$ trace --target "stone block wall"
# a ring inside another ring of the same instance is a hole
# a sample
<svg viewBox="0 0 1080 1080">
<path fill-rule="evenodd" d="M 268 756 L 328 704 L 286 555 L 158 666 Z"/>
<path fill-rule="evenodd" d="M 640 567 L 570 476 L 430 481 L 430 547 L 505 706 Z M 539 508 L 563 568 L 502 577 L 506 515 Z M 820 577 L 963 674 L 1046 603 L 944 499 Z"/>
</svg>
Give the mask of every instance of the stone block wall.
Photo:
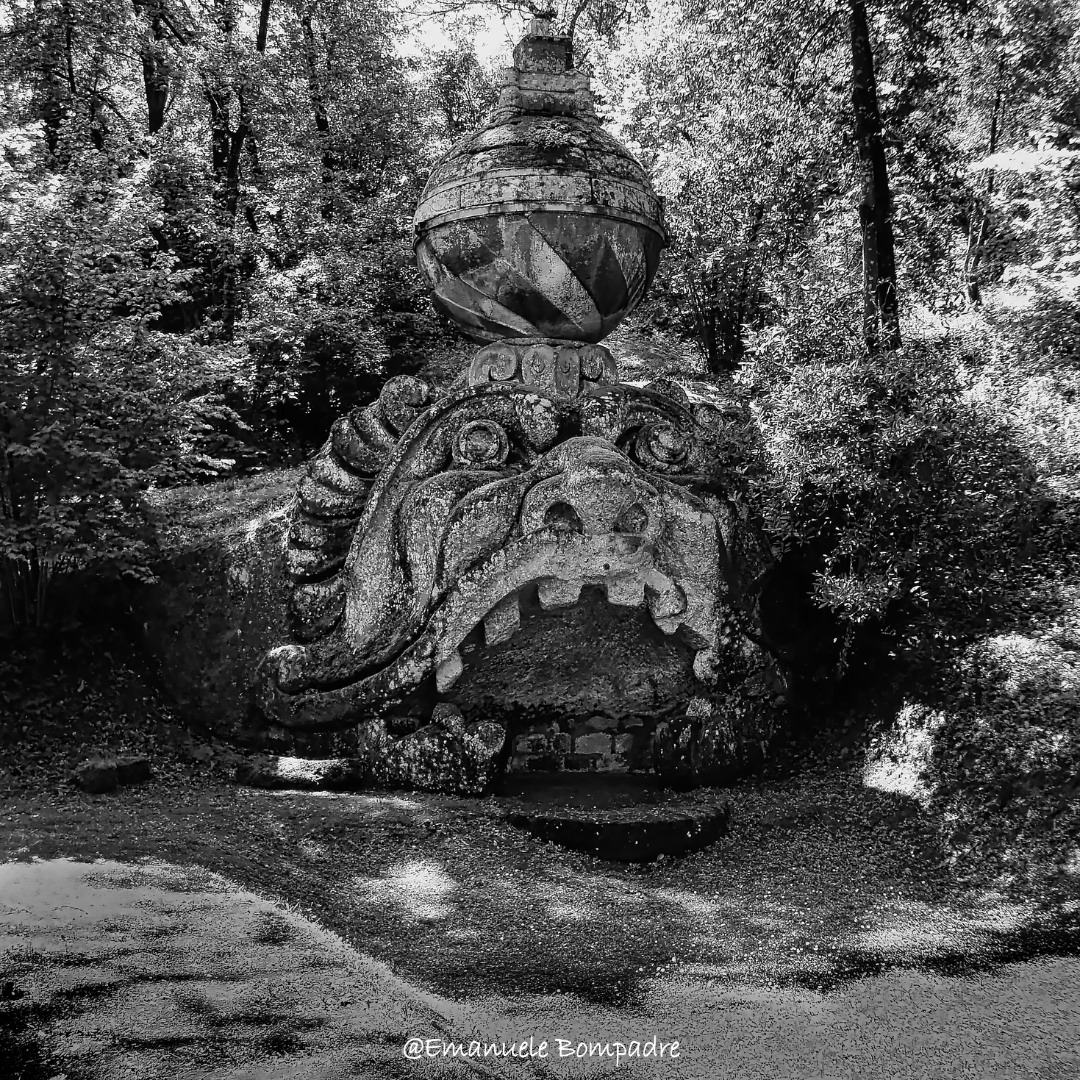
<svg viewBox="0 0 1080 1080">
<path fill-rule="evenodd" d="M 613 716 L 595 715 L 584 719 L 569 717 L 521 727 L 512 732 L 511 753 L 507 766 L 509 771 L 649 771 L 652 767 L 652 741 L 657 719 L 637 716 Z"/>
</svg>

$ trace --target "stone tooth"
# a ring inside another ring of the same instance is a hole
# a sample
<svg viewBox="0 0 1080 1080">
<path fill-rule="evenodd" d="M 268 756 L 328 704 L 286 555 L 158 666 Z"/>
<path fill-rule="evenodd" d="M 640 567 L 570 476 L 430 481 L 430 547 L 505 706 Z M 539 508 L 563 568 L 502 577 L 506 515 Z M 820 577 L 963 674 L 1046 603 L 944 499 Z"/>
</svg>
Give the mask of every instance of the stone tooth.
<svg viewBox="0 0 1080 1080">
<path fill-rule="evenodd" d="M 451 688 L 463 672 L 464 664 L 460 651 L 456 650 L 437 666 L 435 674 L 437 690 L 442 693 Z"/>
<path fill-rule="evenodd" d="M 708 698 L 697 696 L 693 696 L 687 704 L 686 713 L 686 717 L 697 718 L 709 718 L 712 714 L 712 705 Z"/>
<path fill-rule="evenodd" d="M 520 608 L 517 593 L 511 593 L 490 610 L 483 620 L 485 640 L 485 645 L 489 647 L 509 640 L 520 627 Z"/>
<path fill-rule="evenodd" d="M 682 623 L 681 617 L 677 615 L 668 617 L 658 617 L 653 614 L 653 620 L 656 626 L 668 635 L 674 634 Z"/>
<path fill-rule="evenodd" d="M 556 608 L 571 606 L 577 603 L 584 583 L 583 580 L 564 580 L 559 578 L 549 577 L 538 580 L 538 596 L 541 607 L 546 610 Z"/>
<path fill-rule="evenodd" d="M 638 607 L 644 603 L 644 593 L 645 583 L 636 575 L 624 575 L 606 579 L 605 583 L 608 602 L 614 605 L 630 607 Z"/>
<path fill-rule="evenodd" d="M 718 655 L 715 649 L 709 648 L 699 649 L 695 655 L 693 663 L 693 671 L 698 680 L 707 684 L 715 684 L 717 677 Z"/>
<path fill-rule="evenodd" d="M 686 595 L 678 585 L 664 574 L 654 571 L 646 577 L 646 593 L 649 609 L 656 623 L 669 634 L 674 631 L 664 629 L 663 622 L 671 622 L 672 618 L 685 612 L 687 607 Z M 679 625 L 679 620 L 675 620 L 674 626 Z"/>
</svg>

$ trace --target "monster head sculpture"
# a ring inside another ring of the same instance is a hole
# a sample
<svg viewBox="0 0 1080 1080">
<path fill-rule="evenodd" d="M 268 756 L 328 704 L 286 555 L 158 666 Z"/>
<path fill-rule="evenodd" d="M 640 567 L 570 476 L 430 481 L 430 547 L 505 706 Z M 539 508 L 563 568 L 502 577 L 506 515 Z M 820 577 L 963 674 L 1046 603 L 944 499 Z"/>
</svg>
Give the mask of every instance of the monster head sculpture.
<svg viewBox="0 0 1080 1080">
<path fill-rule="evenodd" d="M 774 728 L 782 678 L 762 640 L 756 612 L 763 550 L 742 509 L 709 468 L 710 448 L 724 412 L 669 382 L 637 386 L 620 383 L 614 358 L 598 342 L 642 299 L 666 239 L 659 204 L 642 169 L 593 117 L 587 77 L 572 70 L 570 41 L 535 19 L 506 74 L 498 108 L 486 126 L 456 145 L 434 171 L 416 212 L 417 256 L 441 309 L 484 346 L 449 391 L 440 396 L 414 377 L 390 379 L 376 402 L 339 419 L 299 486 L 288 542 L 294 641 L 271 650 L 260 669 L 257 699 L 265 715 L 290 728 L 357 728 L 360 752 L 378 781 L 465 792 L 486 789 L 510 753 L 506 720 L 493 713 L 469 720 L 445 702 L 466 666 L 462 644 L 481 627 L 485 646 L 498 647 L 519 630 L 523 594 L 534 589 L 542 610 L 577 604 L 584 589 L 599 589 L 618 610 L 646 609 L 656 629 L 684 643 L 692 694 L 650 727 L 648 765 L 682 785 L 706 782 L 746 770 L 761 753 Z M 401 701 L 436 703 L 432 721 L 402 722 Z"/>
</svg>

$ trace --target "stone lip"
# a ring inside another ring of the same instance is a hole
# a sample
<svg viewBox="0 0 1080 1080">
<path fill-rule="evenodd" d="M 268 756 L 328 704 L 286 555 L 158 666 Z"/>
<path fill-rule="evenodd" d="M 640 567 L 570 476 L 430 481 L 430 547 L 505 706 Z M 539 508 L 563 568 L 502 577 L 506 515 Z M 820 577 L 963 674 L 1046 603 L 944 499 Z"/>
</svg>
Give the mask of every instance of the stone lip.
<svg viewBox="0 0 1080 1080">
<path fill-rule="evenodd" d="M 398 700 L 400 690 L 411 688 L 432 668 L 440 688 L 451 685 L 460 672 L 458 650 L 467 635 L 503 600 L 533 583 L 573 582 L 578 595 L 585 585 L 602 585 L 609 589 L 639 581 L 642 593 L 656 582 L 673 583 L 693 600 L 689 608 L 674 615 L 654 615 L 654 620 L 667 635 L 683 626 L 700 650 L 716 646 L 713 612 L 704 604 L 702 590 L 683 575 L 683 567 L 672 567 L 644 537 L 612 533 L 588 536 L 544 527 L 511 541 L 481 560 L 450 585 L 422 625 L 417 637 L 382 668 L 338 684 L 309 682 L 302 676 L 294 683 L 274 678 L 270 667 L 263 685 L 264 710 L 289 726 L 343 726 L 355 722 L 355 709 Z M 576 597 L 552 600 L 555 605 L 578 602 Z M 327 709 L 331 696 L 340 703 L 340 711 Z"/>
<path fill-rule="evenodd" d="M 507 801 L 503 814 L 508 822 L 541 839 L 609 861 L 645 864 L 661 857 L 678 857 L 706 847 L 729 833 L 732 813 L 730 802 L 719 803 L 703 797 L 678 796 L 662 788 L 659 779 L 649 774 L 580 777 L 573 775 L 534 774 L 528 778 L 506 778 L 501 788 Z"/>
</svg>

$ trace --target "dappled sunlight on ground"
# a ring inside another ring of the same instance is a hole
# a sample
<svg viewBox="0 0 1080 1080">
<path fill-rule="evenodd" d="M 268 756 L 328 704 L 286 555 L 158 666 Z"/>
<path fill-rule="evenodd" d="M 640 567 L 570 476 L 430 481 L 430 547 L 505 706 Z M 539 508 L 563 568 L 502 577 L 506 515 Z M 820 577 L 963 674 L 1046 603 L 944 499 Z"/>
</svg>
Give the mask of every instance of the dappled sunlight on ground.
<svg viewBox="0 0 1080 1080">
<path fill-rule="evenodd" d="M 150 1080 L 245 1080 L 298 1075 L 342 1075 L 342 1067 L 376 1076 L 398 1076 L 402 1045 L 414 1031 L 445 1031 L 459 1024 L 460 1009 L 452 1003 L 421 994 L 323 928 L 204 870 L 159 863 L 78 862 L 58 860 L 0 864 L 0 971 L 19 991 L 3 1004 L 1 1075 L 32 1080 L 69 1076 Z M 283 1064 L 291 1056 L 299 1066 Z"/>
<path fill-rule="evenodd" d="M 297 845 L 299 852 L 308 858 L 315 859 L 324 859 L 328 857 L 328 851 L 325 845 L 309 840 L 301 840 Z"/>
<path fill-rule="evenodd" d="M 942 917 L 927 905 L 910 904 L 905 906 L 912 910 L 881 913 L 874 921 L 878 924 L 872 929 L 860 931 L 852 936 L 852 943 L 858 948 L 906 957 L 936 952 L 948 946 L 954 947 L 962 942 L 969 947 L 975 943 L 971 935 L 963 933 L 964 928 L 954 919 L 943 925 Z"/>
<path fill-rule="evenodd" d="M 533 893 L 534 902 L 543 906 L 549 916 L 555 919 L 588 920 L 601 917 L 601 912 L 595 903 L 590 902 L 587 890 L 579 890 L 570 885 L 559 882 L 541 882 Z"/>
<path fill-rule="evenodd" d="M 412 861 L 389 869 L 378 879 L 353 878 L 357 893 L 361 898 L 398 907 L 407 917 L 422 920 L 446 919 L 454 910 L 448 898 L 457 891 L 458 885 L 438 864 L 424 861 Z"/>
<path fill-rule="evenodd" d="M 652 889 L 653 896 L 662 901 L 676 905 L 692 916 L 708 916 L 723 910 L 723 906 L 715 900 L 693 893 L 682 890 L 668 889 Z"/>
</svg>

